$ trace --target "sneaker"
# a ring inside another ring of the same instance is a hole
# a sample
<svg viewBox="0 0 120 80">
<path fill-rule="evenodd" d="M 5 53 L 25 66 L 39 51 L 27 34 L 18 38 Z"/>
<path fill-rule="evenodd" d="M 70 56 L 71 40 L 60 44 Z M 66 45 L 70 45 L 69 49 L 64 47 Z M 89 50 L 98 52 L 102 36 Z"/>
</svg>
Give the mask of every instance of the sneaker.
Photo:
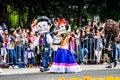
<svg viewBox="0 0 120 80">
<path fill-rule="evenodd" d="M 40 67 L 40 71 L 43 72 L 44 72 L 44 68 L 42 67 Z"/>
<path fill-rule="evenodd" d="M 106 65 L 109 63 L 105 62 L 102 64 Z"/>
<path fill-rule="evenodd" d="M 4 72 L 3 71 L 0 67 L 0 73 Z"/>
<path fill-rule="evenodd" d="M 112 68 L 112 66 L 108 66 L 105 68 Z"/>
<path fill-rule="evenodd" d="M 80 65 L 86 65 L 84 63 L 80 63 Z"/>
<path fill-rule="evenodd" d="M 96 64 L 100 64 L 100 62 L 96 62 Z"/>
<path fill-rule="evenodd" d="M 114 63 L 114 67 L 118 66 L 117 65 L 117 63 Z"/>
<path fill-rule="evenodd" d="M 9 66 L 9 69 L 12 69 L 13 67 L 14 66 Z"/>
<path fill-rule="evenodd" d="M 2 59 L 2 64 L 5 64 L 7 62 L 3 60 Z"/>
<path fill-rule="evenodd" d="M 115 61 L 117 62 L 118 65 L 119 63 L 119 61 Z"/>
<path fill-rule="evenodd" d="M 16 69 L 18 69 L 19 68 L 17 64 L 16 66 L 13 67 Z"/>
</svg>

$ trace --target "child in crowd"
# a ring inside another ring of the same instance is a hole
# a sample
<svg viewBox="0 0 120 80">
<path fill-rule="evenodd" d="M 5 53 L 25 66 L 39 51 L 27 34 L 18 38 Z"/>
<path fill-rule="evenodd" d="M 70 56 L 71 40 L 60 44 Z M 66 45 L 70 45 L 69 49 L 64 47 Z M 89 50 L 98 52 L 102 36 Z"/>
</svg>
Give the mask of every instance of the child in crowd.
<svg viewBox="0 0 120 80">
<path fill-rule="evenodd" d="M 32 49 L 31 48 L 32 43 L 29 43 L 28 46 L 27 53 L 28 63 L 28 67 L 31 68 L 33 67 L 34 63 L 34 50 Z"/>
</svg>

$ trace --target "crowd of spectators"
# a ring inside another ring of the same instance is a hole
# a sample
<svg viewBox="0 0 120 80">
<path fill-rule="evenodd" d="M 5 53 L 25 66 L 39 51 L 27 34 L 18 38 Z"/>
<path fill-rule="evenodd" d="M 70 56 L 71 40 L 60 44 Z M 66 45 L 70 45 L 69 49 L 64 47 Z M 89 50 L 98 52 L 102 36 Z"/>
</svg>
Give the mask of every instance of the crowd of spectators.
<svg viewBox="0 0 120 80">
<path fill-rule="evenodd" d="M 0 58 L 0 62 L 1 66 L 5 64 L 9 64 L 9 68 L 16 68 L 31 67 L 35 67 L 33 66 L 39 67 L 41 64 L 41 58 L 43 57 L 41 53 L 42 49 L 42 45 L 41 48 L 39 45 L 33 49 L 32 50 L 31 46 L 39 35 L 39 34 L 37 31 L 37 25 L 36 20 L 34 20 L 31 25 L 31 30 L 27 29 L 17 28 L 10 28 L 9 31 L 7 27 L 4 22 L 0 27 L 0 34 L 2 37 L 3 41 L 0 41 L 0 51 L 1 49 Z M 76 30 L 71 30 L 71 34 L 72 36 L 70 44 L 71 46 L 71 51 L 75 56 L 76 59 L 78 63 L 79 64 L 81 65 L 89 63 L 92 64 L 100 64 L 108 61 L 108 59 L 107 55 L 104 50 L 105 48 L 105 43 L 104 28 L 104 24 L 100 22 L 96 23 L 97 22 L 89 22 L 85 27 L 74 29 Z M 49 63 L 50 64 L 51 64 L 57 50 L 61 42 L 60 40 L 61 35 L 54 31 L 53 33 L 50 33 L 54 41 L 52 42 L 54 42 L 50 47 L 49 57 L 50 57 L 48 61 Z M 120 46 L 119 42 L 117 42 L 113 54 L 114 57 L 117 62 L 118 64 L 119 62 L 120 50 Z M 85 56 L 87 61 L 85 63 Z M 40 39 L 42 39 L 41 37 Z"/>
</svg>

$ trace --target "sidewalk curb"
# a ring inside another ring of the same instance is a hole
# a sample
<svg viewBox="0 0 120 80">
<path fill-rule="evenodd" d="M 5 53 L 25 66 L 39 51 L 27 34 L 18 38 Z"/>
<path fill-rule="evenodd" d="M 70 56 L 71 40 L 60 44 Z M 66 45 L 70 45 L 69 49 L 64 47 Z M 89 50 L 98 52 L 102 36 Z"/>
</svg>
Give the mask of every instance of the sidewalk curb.
<svg viewBox="0 0 120 80">
<path fill-rule="evenodd" d="M 2 75 L 10 75 L 23 74 L 28 74 L 37 73 L 41 73 L 39 68 L 20 68 L 18 69 L 3 69 L 3 71 L 4 72 L 0 73 L 0 77 Z M 114 68 L 104 68 L 109 65 L 99 64 L 101 65 L 80 65 L 80 67 L 84 70 L 101 70 L 114 69 L 120 69 L 120 65 L 118 65 Z M 49 71 L 48 70 L 48 72 L 49 72 Z"/>
</svg>

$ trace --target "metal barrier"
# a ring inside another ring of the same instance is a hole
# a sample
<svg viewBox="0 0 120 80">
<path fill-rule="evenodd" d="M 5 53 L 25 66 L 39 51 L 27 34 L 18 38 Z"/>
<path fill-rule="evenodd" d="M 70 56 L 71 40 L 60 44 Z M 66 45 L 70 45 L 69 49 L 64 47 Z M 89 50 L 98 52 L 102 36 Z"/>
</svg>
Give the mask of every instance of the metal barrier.
<svg viewBox="0 0 120 80">
<path fill-rule="evenodd" d="M 76 60 L 77 60 L 79 64 L 80 60 L 80 55 L 83 55 L 83 57 L 86 57 L 85 55 L 82 54 L 84 53 L 80 53 L 80 49 L 86 48 L 88 50 L 88 54 L 86 59 L 86 62 L 84 63 L 88 64 L 90 62 L 94 62 L 92 63 L 96 62 L 95 47 L 95 43 L 96 45 L 95 39 L 91 38 L 90 39 L 83 42 L 81 40 L 79 47 L 78 45 L 79 49 L 78 47 L 78 51 L 74 51 L 78 53 L 75 53 L 77 57 L 76 56 Z M 28 62 L 28 58 L 26 57 L 27 55 L 26 56 L 26 51 L 23 51 L 22 55 L 23 53 L 21 61 L 18 60 L 18 54 L 16 53 L 15 52 L 17 60 L 16 64 L 24 64 L 22 65 L 27 66 Z M 36 57 L 34 57 L 35 65 L 41 65 L 41 57 L 42 57 L 40 53 L 41 50 L 38 51 L 38 48 L 36 49 L 35 50 L 34 56 Z M 7 50 L 8 52 L 7 51 L 7 56 L 6 60 L 7 58 L 6 62 L 7 64 L 13 64 L 15 59 L 14 58 L 14 57 L 13 58 L 13 59 L 10 59 L 12 60 L 11 63 L 10 63 L 9 59 L 10 61 L 9 57 L 10 58 L 9 50 Z M 53 60 L 55 55 L 55 50 L 54 52 L 51 48 L 50 53 L 51 55 L 49 61 L 51 64 Z M 105 53 L 105 51 L 103 47 L 102 52 L 102 54 L 100 58 L 100 61 L 104 62 L 105 60 L 104 59 L 105 55 L 104 57 Z M 113 55 L 114 58 L 116 55 L 114 50 Z M 120 57 L 120 51 L 118 55 L 119 55 L 119 59 Z M 2 61 L 0 64 L 1 65 L 2 65 Z M 11 56 L 15 56 L 13 55 Z"/>
</svg>

